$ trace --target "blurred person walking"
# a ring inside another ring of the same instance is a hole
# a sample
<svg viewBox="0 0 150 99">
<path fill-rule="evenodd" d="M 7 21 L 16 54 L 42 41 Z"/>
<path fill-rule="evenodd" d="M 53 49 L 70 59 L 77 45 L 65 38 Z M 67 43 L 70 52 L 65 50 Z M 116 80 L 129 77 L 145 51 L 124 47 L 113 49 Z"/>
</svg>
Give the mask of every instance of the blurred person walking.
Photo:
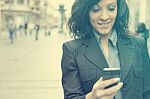
<svg viewBox="0 0 150 99">
<path fill-rule="evenodd" d="M 144 37 L 145 41 L 146 41 L 147 49 L 150 49 L 148 46 L 148 42 L 149 34 L 149 28 L 148 30 L 145 24 L 145 23 L 142 22 L 138 24 L 137 27 L 137 31 L 136 31 L 138 36 Z"/>
<path fill-rule="evenodd" d="M 34 29 L 34 25 L 31 21 L 28 25 L 28 30 L 30 34 L 31 36 L 32 34 Z"/>
<path fill-rule="evenodd" d="M 16 25 L 15 25 L 14 21 L 10 20 L 9 24 L 8 25 L 8 29 L 10 42 L 11 43 L 15 42 L 14 41 L 14 37 L 16 29 Z"/>
<path fill-rule="evenodd" d="M 19 33 L 21 37 L 23 34 L 23 29 L 24 31 L 23 26 L 21 23 L 19 26 Z"/>
<path fill-rule="evenodd" d="M 145 38 L 143 39 L 147 40 L 149 37 L 149 29 L 147 29 L 145 23 L 141 22 L 142 23 L 139 23 L 137 27 L 137 31 L 136 31 L 140 37 L 141 36 Z"/>
<path fill-rule="evenodd" d="M 28 24 L 29 23 L 25 22 L 24 27 L 25 36 L 26 36 L 28 31 L 27 32 L 28 28 Z"/>
<path fill-rule="evenodd" d="M 39 30 L 40 30 L 40 26 L 41 25 L 37 24 L 35 26 L 35 40 L 38 40 Z"/>
</svg>

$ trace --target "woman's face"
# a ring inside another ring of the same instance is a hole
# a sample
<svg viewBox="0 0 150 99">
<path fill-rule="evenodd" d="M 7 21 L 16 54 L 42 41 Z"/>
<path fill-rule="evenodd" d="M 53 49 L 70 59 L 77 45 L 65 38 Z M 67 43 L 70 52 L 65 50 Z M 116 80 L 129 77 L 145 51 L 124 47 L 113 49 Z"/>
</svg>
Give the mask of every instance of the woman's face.
<svg viewBox="0 0 150 99">
<path fill-rule="evenodd" d="M 92 9 L 91 9 L 89 13 L 90 20 L 91 26 L 92 24 L 93 29 L 100 33 L 102 35 L 106 35 L 110 34 L 111 31 L 115 22 L 115 21 L 117 14 L 117 0 L 100 0 L 100 2 L 98 4 L 94 5 Z"/>
</svg>

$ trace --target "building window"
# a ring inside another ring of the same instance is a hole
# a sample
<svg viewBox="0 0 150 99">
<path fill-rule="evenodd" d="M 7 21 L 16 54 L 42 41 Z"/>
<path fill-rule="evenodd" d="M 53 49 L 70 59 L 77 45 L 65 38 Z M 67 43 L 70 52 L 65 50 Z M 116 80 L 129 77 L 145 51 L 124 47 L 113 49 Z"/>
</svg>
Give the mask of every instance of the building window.
<svg viewBox="0 0 150 99">
<path fill-rule="evenodd" d="M 5 0 L 5 3 L 14 3 L 14 0 Z"/>
<path fill-rule="evenodd" d="M 10 20 L 14 20 L 14 16 L 12 15 L 6 15 L 5 18 L 6 26 L 7 26 Z"/>
<path fill-rule="evenodd" d="M 24 4 L 24 0 L 17 0 L 18 4 Z"/>
</svg>

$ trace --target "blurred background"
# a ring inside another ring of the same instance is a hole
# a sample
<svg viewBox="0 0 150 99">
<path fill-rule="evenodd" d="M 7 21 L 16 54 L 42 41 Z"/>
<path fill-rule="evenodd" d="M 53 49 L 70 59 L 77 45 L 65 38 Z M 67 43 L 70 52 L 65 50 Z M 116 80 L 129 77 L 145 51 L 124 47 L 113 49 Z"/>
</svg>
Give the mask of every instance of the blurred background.
<svg viewBox="0 0 150 99">
<path fill-rule="evenodd" d="M 74 0 L 15 0 L 0 0 L 0 99 L 63 99 L 63 92 L 61 84 L 61 69 L 60 62 L 61 64 L 62 47 L 62 43 L 66 41 L 71 39 L 68 31 L 66 28 L 66 24 L 70 15 L 71 7 Z M 144 23 L 149 32 L 150 26 L 150 0 L 126 0 L 129 6 L 130 12 L 130 20 L 129 27 L 132 32 L 136 35 L 137 29 L 140 22 Z M 150 48 L 150 41 L 148 37 L 148 48 Z"/>
</svg>

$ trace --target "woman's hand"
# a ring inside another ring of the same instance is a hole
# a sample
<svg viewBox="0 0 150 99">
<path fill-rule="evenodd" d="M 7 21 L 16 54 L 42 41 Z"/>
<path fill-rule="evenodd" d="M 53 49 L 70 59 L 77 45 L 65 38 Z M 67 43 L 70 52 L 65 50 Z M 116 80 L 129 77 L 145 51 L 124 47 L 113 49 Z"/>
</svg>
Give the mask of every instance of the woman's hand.
<svg viewBox="0 0 150 99">
<path fill-rule="evenodd" d="M 118 78 L 114 78 L 103 81 L 102 82 L 102 78 L 96 82 L 93 87 L 92 91 L 86 95 L 86 99 L 113 99 L 117 92 L 123 85 L 123 83 L 119 81 L 121 80 Z M 115 83 L 119 83 L 117 85 L 107 88 L 105 87 L 109 87 L 107 86 L 111 85 Z"/>
</svg>

